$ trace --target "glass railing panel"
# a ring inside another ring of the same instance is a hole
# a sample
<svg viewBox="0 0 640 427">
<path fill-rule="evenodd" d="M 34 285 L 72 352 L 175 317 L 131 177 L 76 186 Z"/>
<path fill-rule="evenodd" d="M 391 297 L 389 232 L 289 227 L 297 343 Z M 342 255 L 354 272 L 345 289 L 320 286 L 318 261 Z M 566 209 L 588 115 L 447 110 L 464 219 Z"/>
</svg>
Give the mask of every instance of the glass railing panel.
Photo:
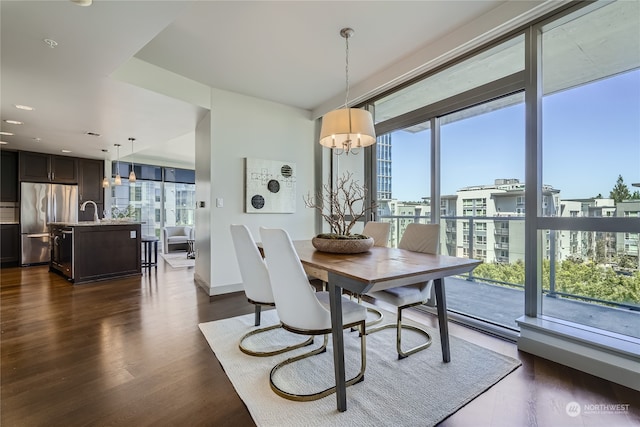
<svg viewBox="0 0 640 427">
<path fill-rule="evenodd" d="M 471 273 L 448 279 L 447 294 L 448 310 L 513 330 L 518 330 L 514 320 L 522 315 L 524 304 L 524 240 L 514 239 L 514 243 L 501 245 L 505 250 L 494 249 L 495 243 L 487 237 L 487 243 L 470 245 L 468 236 L 474 233 L 474 225 L 480 220 L 473 217 L 441 217 L 442 223 L 446 223 L 448 227 L 440 229 L 440 254 L 467 258 L 471 252 L 476 259 L 480 259 L 484 262 Z M 524 232 L 524 218 L 517 217 L 502 220 L 512 222 L 510 229 L 516 236 Z M 410 218 L 386 215 L 378 220 L 398 224 Z M 492 224 L 488 217 L 482 217 L 480 224 Z M 487 236 L 493 236 L 492 226 L 486 225 Z M 429 223 L 427 218 L 417 218 L 419 222 Z M 393 239 L 391 245 L 397 248 L 397 239 Z M 511 258 L 508 253 L 514 254 Z M 412 221 L 417 219 L 412 217 Z"/>
<path fill-rule="evenodd" d="M 565 230 L 544 230 L 545 247 L 549 246 L 549 256 L 542 259 L 542 269 L 543 314 L 552 317 L 624 335 L 640 338 L 640 263 L 637 252 L 616 244 L 616 240 L 622 237 L 625 233 Z M 578 245 L 572 245 L 569 236 L 577 234 Z"/>
</svg>

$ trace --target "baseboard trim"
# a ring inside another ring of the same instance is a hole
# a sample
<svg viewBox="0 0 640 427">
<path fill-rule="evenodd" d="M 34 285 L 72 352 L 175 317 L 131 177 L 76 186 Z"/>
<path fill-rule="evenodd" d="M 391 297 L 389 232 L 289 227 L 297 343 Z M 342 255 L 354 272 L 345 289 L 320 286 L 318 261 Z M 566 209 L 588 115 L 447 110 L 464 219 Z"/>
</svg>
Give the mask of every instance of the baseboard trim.
<svg viewBox="0 0 640 427">
<path fill-rule="evenodd" d="M 232 293 L 241 291 L 245 291 L 242 283 L 230 284 L 226 285 L 212 286 L 207 282 L 203 280 L 201 276 L 194 272 L 194 282 L 201 288 L 210 296 L 220 295 Z"/>
<path fill-rule="evenodd" d="M 241 291 L 245 291 L 242 283 L 238 283 L 236 284 L 232 284 L 216 286 L 211 286 L 209 296 L 228 294 Z"/>
</svg>

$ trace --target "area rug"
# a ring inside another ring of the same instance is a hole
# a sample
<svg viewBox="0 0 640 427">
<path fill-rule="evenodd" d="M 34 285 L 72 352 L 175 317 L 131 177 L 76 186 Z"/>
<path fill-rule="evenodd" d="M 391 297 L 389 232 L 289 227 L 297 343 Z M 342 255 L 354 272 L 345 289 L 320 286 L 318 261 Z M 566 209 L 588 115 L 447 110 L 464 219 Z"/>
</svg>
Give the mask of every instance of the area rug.
<svg viewBox="0 0 640 427">
<path fill-rule="evenodd" d="M 186 252 L 177 252 L 179 253 L 158 254 L 173 268 L 177 268 L 194 267 L 195 265 L 195 260 L 187 258 Z"/>
<path fill-rule="evenodd" d="M 395 330 L 387 329 L 367 336 L 367 361 L 364 381 L 347 388 L 347 412 L 337 412 L 335 394 L 310 402 L 293 402 L 280 397 L 270 389 L 269 372 L 275 364 L 294 355 L 308 351 L 309 347 L 275 356 L 259 358 L 244 354 L 238 348 L 238 339 L 246 332 L 254 328 L 254 315 L 250 314 L 233 318 L 199 324 L 201 330 L 223 368 L 258 426 L 432 426 L 443 420 L 485 391 L 520 365 L 519 361 L 450 335 L 451 363 L 443 363 L 438 331 L 427 327 L 433 338 L 432 347 L 399 361 L 395 349 Z M 333 357 L 330 344 L 327 352 L 300 361 L 279 370 L 274 380 L 279 387 L 299 393 L 323 390 L 334 384 Z M 270 332 L 258 334 L 245 342 L 247 347 L 265 350 L 299 341 L 301 337 L 280 329 Z M 359 338 L 356 332 L 344 332 L 345 358 L 347 378 L 354 376 L 359 370 Z M 278 323 L 275 310 L 263 312 L 262 326 Z M 408 331 L 403 336 L 403 346 L 412 346 L 419 342 L 419 336 Z M 394 314 L 386 313 L 386 319 L 394 319 Z M 320 345 L 321 337 L 316 337 L 315 344 Z"/>
</svg>

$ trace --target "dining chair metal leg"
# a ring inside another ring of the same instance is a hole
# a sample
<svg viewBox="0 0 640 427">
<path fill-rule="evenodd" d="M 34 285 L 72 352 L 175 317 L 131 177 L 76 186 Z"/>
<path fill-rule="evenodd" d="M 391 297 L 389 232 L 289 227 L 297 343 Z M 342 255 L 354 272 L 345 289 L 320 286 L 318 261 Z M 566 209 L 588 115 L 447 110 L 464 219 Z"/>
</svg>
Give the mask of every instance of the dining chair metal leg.
<svg viewBox="0 0 640 427">
<path fill-rule="evenodd" d="M 282 327 L 282 323 L 263 328 L 256 329 L 249 332 L 242 336 L 239 343 L 239 349 L 244 353 L 252 356 L 261 357 L 266 357 L 280 354 L 300 348 L 313 344 L 314 339 L 313 335 L 306 340 L 300 343 L 270 351 L 262 351 L 250 350 L 244 345 L 244 341 L 248 338 L 257 334 L 277 329 Z"/>
<path fill-rule="evenodd" d="M 427 348 L 432 344 L 432 339 L 429 333 L 425 329 L 415 326 L 402 324 L 402 310 L 411 307 L 421 304 L 412 304 L 410 305 L 398 307 L 397 318 L 396 323 L 390 323 L 366 330 L 368 334 L 374 333 L 384 329 L 396 329 L 396 347 L 398 355 L 398 359 L 402 359 L 407 357 L 410 355 Z M 405 351 L 402 350 L 401 342 L 402 340 L 402 329 L 407 329 L 412 330 L 424 336 L 426 340 L 424 343 Z"/>
<path fill-rule="evenodd" d="M 308 394 L 297 394 L 285 391 L 277 386 L 273 380 L 274 374 L 282 367 L 303 359 L 319 354 L 325 351 L 328 343 L 328 334 L 325 334 L 323 344 L 321 347 L 312 351 L 286 360 L 274 366 L 270 373 L 270 384 L 273 391 L 280 396 L 286 399 L 294 401 L 311 401 L 320 399 L 336 392 L 336 387 L 334 386 L 319 392 Z M 356 325 L 360 331 L 361 361 L 361 368 L 359 373 L 345 383 L 347 387 L 351 385 L 355 384 L 364 380 L 364 374 L 366 366 L 366 327 L 364 322 L 360 322 Z"/>
<path fill-rule="evenodd" d="M 257 304 L 255 306 L 255 317 L 254 326 L 259 326 L 261 322 L 261 306 Z"/>
<path fill-rule="evenodd" d="M 378 317 L 376 319 L 366 323 L 367 328 L 368 328 L 373 325 L 380 323 L 383 319 L 384 317 L 383 313 L 379 310 L 375 308 L 366 306 L 368 307 L 366 307 L 367 312 L 372 313 Z M 357 300 L 359 304 L 362 302 L 362 295 L 358 295 L 358 299 Z"/>
<path fill-rule="evenodd" d="M 306 340 L 300 343 L 293 345 L 270 351 L 262 351 L 250 350 L 244 345 L 244 341 L 248 338 L 257 334 L 280 328 L 282 327 L 282 323 L 263 328 L 256 329 L 249 332 L 242 336 L 239 343 L 239 349 L 244 353 L 252 356 L 265 357 L 276 355 L 310 345 L 313 343 L 313 336 L 311 336 Z M 254 326 L 260 326 L 261 322 L 261 309 L 263 305 L 268 306 L 272 306 L 275 304 L 259 302 L 248 299 L 248 302 L 255 305 L 254 318 Z"/>
</svg>

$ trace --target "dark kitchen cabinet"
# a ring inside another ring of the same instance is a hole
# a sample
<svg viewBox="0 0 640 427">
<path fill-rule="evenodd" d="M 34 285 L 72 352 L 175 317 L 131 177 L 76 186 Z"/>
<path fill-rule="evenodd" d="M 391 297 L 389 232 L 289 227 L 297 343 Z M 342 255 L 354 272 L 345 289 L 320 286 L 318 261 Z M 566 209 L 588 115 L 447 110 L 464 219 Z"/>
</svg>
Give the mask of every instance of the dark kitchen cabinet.
<svg viewBox="0 0 640 427">
<path fill-rule="evenodd" d="M 77 183 L 78 179 L 78 162 L 77 158 L 64 156 L 59 156 L 40 153 L 28 152 L 19 152 L 19 173 L 20 181 L 41 182 L 49 182 L 73 184 Z"/>
<path fill-rule="evenodd" d="M 79 226 L 73 227 L 73 271 L 72 275 L 74 284 L 96 281 L 114 277 L 136 275 L 141 275 L 141 224 L 122 224 Z"/>
<path fill-rule="evenodd" d="M 78 197 L 79 203 L 89 200 L 93 201 L 97 204 L 103 204 L 104 200 L 104 190 L 102 186 L 102 183 L 104 175 L 104 164 L 102 160 L 84 159 L 78 159 Z"/>
<path fill-rule="evenodd" d="M 19 224 L 0 224 L 0 262 L 2 266 L 15 266 L 18 264 L 19 256 Z"/>
<path fill-rule="evenodd" d="M 18 202 L 18 156 L 16 151 L 7 151 L 1 150 L 1 160 L 0 171 L 1 175 L 0 180 L 0 202 Z"/>
</svg>

